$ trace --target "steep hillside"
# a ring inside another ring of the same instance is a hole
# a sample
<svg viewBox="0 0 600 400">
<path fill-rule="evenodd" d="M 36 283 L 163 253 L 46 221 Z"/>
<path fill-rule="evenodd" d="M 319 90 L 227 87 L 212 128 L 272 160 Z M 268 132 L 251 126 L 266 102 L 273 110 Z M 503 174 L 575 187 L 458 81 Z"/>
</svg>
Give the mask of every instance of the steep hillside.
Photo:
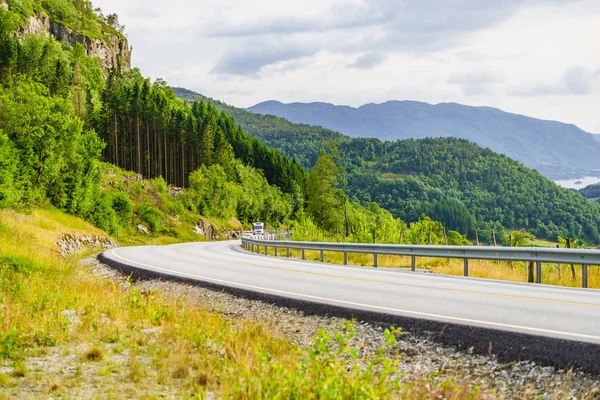
<svg viewBox="0 0 600 400">
<path fill-rule="evenodd" d="M 348 173 L 347 193 L 358 198 L 363 203 L 374 201 L 407 221 L 415 220 L 423 212 L 452 229 L 465 232 L 476 228 L 487 237 L 492 228 L 499 230 L 505 228 L 529 230 L 537 236 L 556 240 L 556 236 L 584 238 L 593 243 L 600 242 L 599 228 L 600 216 L 600 206 L 575 192 L 558 186 L 537 172 L 526 167 L 507 157 L 482 148 L 462 139 L 444 138 L 382 142 L 376 139 L 355 139 L 339 148 L 346 160 Z"/>
<path fill-rule="evenodd" d="M 552 179 L 575 177 L 587 174 L 594 175 L 600 168 L 600 144 L 595 141 L 593 136 L 572 125 L 551 121 L 546 121 L 510 113 L 487 107 L 473 107 L 450 103 L 433 105 L 411 101 L 390 101 L 380 104 L 369 104 L 356 108 L 323 103 L 299 103 L 285 104 L 275 101 L 268 101 L 249 108 L 251 112 L 280 116 L 294 122 L 321 126 L 341 132 L 352 137 L 371 137 L 386 140 L 433 137 L 453 137 L 465 139 L 514 159 Z"/>
<path fill-rule="evenodd" d="M 291 122 L 284 118 L 271 115 L 265 115 L 248 112 L 244 109 L 231 106 L 218 100 L 206 97 L 190 90 L 182 88 L 172 87 L 173 92 L 179 97 L 190 103 L 197 101 L 207 101 L 219 110 L 225 112 L 234 118 L 235 122 L 241 126 L 244 131 L 257 138 L 268 145 L 277 149 L 286 155 L 299 161 L 304 167 L 309 168 L 315 164 L 321 148 L 329 142 L 340 143 L 351 139 L 340 133 L 322 127 L 295 123 Z"/>
<path fill-rule="evenodd" d="M 3 8 L 6 12 L 2 16 L 4 20 L 3 24 L 9 31 L 13 31 L 22 38 L 29 34 L 46 37 L 51 36 L 62 42 L 73 46 L 77 43 L 81 44 L 85 50 L 87 56 L 97 58 L 102 68 L 106 70 L 116 69 L 119 73 L 131 70 L 130 64 L 131 54 L 128 42 L 122 32 L 123 27 L 119 25 L 117 16 L 113 14 L 104 16 L 99 9 L 94 9 L 90 3 L 82 1 L 56 0 L 37 1 L 29 0 L 3 0 Z"/>
</svg>

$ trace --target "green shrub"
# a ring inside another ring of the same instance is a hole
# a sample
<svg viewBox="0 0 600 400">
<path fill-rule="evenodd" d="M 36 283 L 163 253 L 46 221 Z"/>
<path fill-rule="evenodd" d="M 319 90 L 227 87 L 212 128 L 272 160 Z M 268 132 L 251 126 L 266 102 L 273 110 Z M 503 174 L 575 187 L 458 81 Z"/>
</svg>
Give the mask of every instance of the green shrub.
<svg viewBox="0 0 600 400">
<path fill-rule="evenodd" d="M 111 207 L 115 212 L 117 216 L 119 223 L 123 226 L 127 225 L 129 221 L 133 215 L 132 206 L 130 201 L 128 197 L 125 193 L 118 191 L 112 192 L 112 203 Z"/>
<path fill-rule="evenodd" d="M 146 202 L 139 206 L 138 211 L 138 216 L 139 220 L 147 226 L 152 232 L 154 234 L 158 233 L 162 231 L 164 227 L 163 219 L 163 215 L 157 208 Z"/>
<path fill-rule="evenodd" d="M 112 197 L 106 192 L 101 192 L 99 196 L 97 196 L 96 201 L 90 213 L 91 214 L 84 216 L 95 225 L 106 232 L 113 234 L 116 232 L 118 225 L 116 212 L 112 207 Z"/>
</svg>

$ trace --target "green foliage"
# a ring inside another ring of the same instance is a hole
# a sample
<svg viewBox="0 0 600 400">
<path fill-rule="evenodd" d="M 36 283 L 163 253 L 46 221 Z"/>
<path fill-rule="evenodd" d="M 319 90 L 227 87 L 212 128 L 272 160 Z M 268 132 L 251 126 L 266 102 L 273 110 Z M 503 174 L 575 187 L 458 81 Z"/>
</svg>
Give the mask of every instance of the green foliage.
<svg viewBox="0 0 600 400">
<path fill-rule="evenodd" d="M 116 232 L 118 225 L 117 215 L 112 207 L 112 198 L 107 192 L 99 192 L 93 205 L 92 208 L 84 217 L 98 227 L 103 230 L 111 234 Z"/>
<path fill-rule="evenodd" d="M 336 159 L 335 155 L 322 150 L 319 158 L 313 169 L 309 174 L 307 178 L 306 188 L 307 204 L 307 211 L 311 214 L 318 225 L 326 229 L 331 229 L 336 227 L 342 225 L 344 216 L 343 211 L 346 200 L 345 194 L 341 188 L 344 179 L 340 176 L 340 169 L 336 163 Z"/>
<path fill-rule="evenodd" d="M 376 355 L 369 359 L 359 356 L 360 348 L 354 345 L 355 331 L 351 323 L 347 322 L 344 330 L 331 333 L 321 329 L 308 352 L 307 356 L 303 357 L 296 368 L 290 369 L 276 363 L 267 351 L 262 351 L 262 361 L 257 368 L 250 369 L 241 377 L 236 385 L 231 391 L 231 397 L 258 398 L 316 398 L 339 399 L 367 399 L 392 397 L 400 390 L 399 381 L 393 378 L 398 369 L 398 361 L 385 356 L 387 350 L 392 349 L 397 345 L 396 338 L 401 332 L 393 327 L 385 330 L 386 346 L 380 348 Z"/>
<path fill-rule="evenodd" d="M 92 207 L 95 185 L 98 181 L 96 160 L 103 145 L 94 133 L 82 131 L 82 123 L 74 113 L 70 102 L 60 97 L 47 97 L 45 88 L 26 77 L 19 75 L 12 75 L 5 87 L 0 88 L 0 128 L 8 137 L 16 154 L 13 159 L 18 159 L 18 176 L 24 183 L 20 201 L 26 204 L 34 204 L 41 199 L 48 198 L 54 205 L 78 215 L 86 215 Z"/>
<path fill-rule="evenodd" d="M 85 0 L 6 0 L 11 15 L 15 20 L 13 23 L 13 27 L 24 24 L 26 20 L 25 17 L 32 16 L 37 13 L 46 14 L 54 21 L 68 28 L 78 32 L 88 37 L 96 39 L 107 40 L 107 35 L 123 37 L 122 28 L 115 19 L 115 16 L 104 16 L 99 9 L 94 9 L 90 0 Z"/>
<path fill-rule="evenodd" d="M 140 221 L 146 225 L 154 235 L 160 233 L 164 226 L 163 218 L 163 214 L 155 207 L 148 203 L 142 203 L 137 210 L 137 215 Z"/>
<path fill-rule="evenodd" d="M 124 193 L 120 191 L 113 191 L 111 194 L 111 207 L 115 212 L 117 216 L 119 222 L 121 226 L 126 226 L 131 219 L 133 215 L 133 211 L 131 203 L 128 196 Z"/>
<path fill-rule="evenodd" d="M 523 231 L 509 231 L 510 238 L 506 236 L 505 240 L 509 246 L 511 244 L 510 239 L 512 239 L 512 247 L 524 247 L 528 245 L 531 241 L 535 240 L 535 236 L 529 232 Z"/>
<path fill-rule="evenodd" d="M 490 244 L 487 232 L 499 227 L 496 222 L 503 227 L 528 230 L 537 235 L 548 238 L 562 234 L 574 237 L 588 237 L 596 242 L 600 240 L 597 223 L 600 218 L 600 207 L 571 191 L 561 188 L 537 173 L 506 157 L 481 148 L 464 140 L 445 138 L 441 139 L 408 140 L 391 143 L 367 139 L 354 141 L 345 148 L 347 160 L 361 159 L 375 163 L 368 173 L 352 169 L 349 179 L 349 194 L 368 201 L 375 201 L 392 212 L 410 221 L 415 219 L 419 209 L 436 213 L 436 206 L 451 201 L 458 205 L 460 201 L 475 219 L 475 228 L 484 233 L 479 238 Z M 464 207 L 455 207 L 459 215 L 464 214 L 463 221 L 469 220 Z M 465 222 L 447 220 L 455 228 Z M 366 151 L 369 143 L 374 151 Z M 472 235 L 473 231 L 461 231 Z"/>
<path fill-rule="evenodd" d="M 467 239 L 465 235 L 461 235 L 459 232 L 451 230 L 447 232 L 448 241 L 448 245 L 459 246 L 467 246 L 472 245 L 472 242 Z"/>
<path fill-rule="evenodd" d="M 19 201 L 22 197 L 24 189 L 20 180 L 19 171 L 19 157 L 12 143 L 7 136 L 0 130 L 0 208 L 13 207 L 17 208 L 19 205 Z"/>
<path fill-rule="evenodd" d="M 600 184 L 594 184 L 586 187 L 578 191 L 580 194 L 589 199 L 593 199 L 597 200 L 600 199 Z"/>
<path fill-rule="evenodd" d="M 443 223 L 443 225 L 450 229 L 460 232 L 472 232 L 475 224 L 475 219 L 463 202 L 455 198 L 442 198 L 431 205 L 427 213 L 432 218 Z"/>
<path fill-rule="evenodd" d="M 90 15 L 91 5 L 88 1 L 45 0 L 40 1 L 8 1 L 9 11 L 0 8 L 0 129 L 0 207 L 32 207 L 48 201 L 58 208 L 86 218 L 109 232 L 115 232 L 118 225 L 126 225 L 132 220 L 133 210 L 132 203 L 146 203 L 139 207 L 138 216 L 155 233 L 165 231 L 163 210 L 174 218 L 192 211 L 228 220 L 237 217 L 248 223 L 260 219 L 272 226 L 281 224 L 304 207 L 304 170 L 297 164 L 244 133 L 233 122 L 232 118 L 206 103 L 187 104 L 177 98 L 161 79 L 152 83 L 135 70 L 125 75 L 102 71 L 97 60 L 87 57 L 84 47 L 78 43 L 72 47 L 53 38 L 27 35 L 20 40 L 15 39 L 12 31 L 34 13 L 47 13 L 53 20 L 91 37 L 98 37 L 105 20 L 98 10 Z M 107 191 L 99 187 L 100 173 L 97 160 L 101 154 L 104 159 L 153 179 L 149 183 L 154 193 L 150 199 L 142 182 L 134 182 L 126 193 L 116 186 Z M 188 186 L 188 174 L 195 172 L 191 179 L 195 186 L 177 199 L 167 195 L 169 185 Z M 110 24 L 118 26 L 117 16 L 112 15 Z"/>
<path fill-rule="evenodd" d="M 243 130 L 269 146 L 296 160 L 305 167 L 311 167 L 316 163 L 322 148 L 326 147 L 333 142 L 338 143 L 346 139 L 342 134 L 320 127 L 292 123 L 285 119 L 277 116 L 256 114 L 226 104 L 220 101 L 208 98 L 190 91 L 179 88 L 172 88 L 176 95 L 190 103 L 199 102 L 211 104 L 218 110 L 224 112 L 233 117 L 235 123 L 240 125 Z"/>
<path fill-rule="evenodd" d="M 176 89 L 177 93 L 189 101 L 204 99 L 231 114 L 244 130 L 290 157 L 301 161 L 305 168 L 315 164 L 322 148 L 332 141 L 339 147 L 341 162 L 346 168 L 347 183 L 345 190 L 349 198 L 366 206 L 374 201 L 397 217 L 413 223 L 424 213 L 441 222 L 450 229 L 474 239 L 474 229 L 478 230 L 481 243 L 491 243 L 491 228 L 501 233 L 504 228 L 530 231 L 538 237 L 553 239 L 558 235 L 585 238 L 596 243 L 600 242 L 598 223 L 600 219 L 600 207 L 584 199 L 575 192 L 559 187 L 536 172 L 523 166 L 507 157 L 479 147 L 464 140 L 445 138 L 386 142 L 376 139 L 351 139 L 336 132 L 317 127 L 292 123 L 282 118 L 256 114 L 192 93 Z M 595 197 L 595 188 L 583 191 L 586 196 Z"/>
</svg>

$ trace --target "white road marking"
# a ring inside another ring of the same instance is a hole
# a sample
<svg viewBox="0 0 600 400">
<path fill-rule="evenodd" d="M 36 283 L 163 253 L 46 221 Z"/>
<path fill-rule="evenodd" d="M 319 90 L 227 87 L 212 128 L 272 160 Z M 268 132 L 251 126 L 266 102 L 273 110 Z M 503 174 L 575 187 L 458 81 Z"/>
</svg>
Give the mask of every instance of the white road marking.
<svg viewBox="0 0 600 400">
<path fill-rule="evenodd" d="M 600 341 L 600 336 L 574 333 L 537 328 L 508 324 L 457 317 L 393 308 L 348 301 L 285 291 L 230 281 L 207 277 L 158 267 L 128 259 L 117 254 L 116 251 L 122 249 L 112 249 L 111 251 L 114 256 L 124 261 L 146 267 L 158 271 L 172 273 L 176 276 L 192 278 L 210 282 L 251 289 L 282 295 L 340 304 L 382 311 L 411 315 L 433 319 L 438 319 L 458 322 L 465 324 L 487 325 L 488 326 L 509 329 L 513 329 L 554 335 L 565 336 L 582 339 Z"/>
</svg>

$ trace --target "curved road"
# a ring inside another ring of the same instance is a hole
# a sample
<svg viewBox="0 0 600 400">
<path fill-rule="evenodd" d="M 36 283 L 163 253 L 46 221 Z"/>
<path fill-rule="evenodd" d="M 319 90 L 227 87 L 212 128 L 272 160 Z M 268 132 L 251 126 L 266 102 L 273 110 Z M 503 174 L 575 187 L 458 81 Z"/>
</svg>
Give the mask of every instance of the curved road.
<svg viewBox="0 0 600 400">
<path fill-rule="evenodd" d="M 592 372 L 600 372 L 600 291 L 525 284 L 360 267 L 348 267 L 253 254 L 240 249 L 240 241 L 192 243 L 163 246 L 129 247 L 108 250 L 99 257 L 105 263 L 129 272 L 180 278 L 267 298 L 288 304 L 298 303 L 300 308 L 344 316 L 398 323 L 407 330 L 434 332 L 447 342 L 465 347 L 472 346 L 481 352 L 491 351 L 506 359 L 518 359 L 527 358 L 559 366 L 576 366 Z"/>
</svg>

